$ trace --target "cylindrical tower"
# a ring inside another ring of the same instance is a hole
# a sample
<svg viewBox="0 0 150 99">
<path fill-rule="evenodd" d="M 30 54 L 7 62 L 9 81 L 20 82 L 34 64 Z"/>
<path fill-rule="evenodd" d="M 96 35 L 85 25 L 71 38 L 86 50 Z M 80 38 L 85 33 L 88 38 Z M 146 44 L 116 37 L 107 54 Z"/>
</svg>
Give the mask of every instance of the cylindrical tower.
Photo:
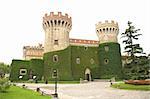
<svg viewBox="0 0 150 99">
<path fill-rule="evenodd" d="M 98 22 L 100 23 L 96 24 L 96 31 L 99 38 L 99 50 L 98 55 L 99 55 L 100 71 L 100 78 L 109 79 L 113 77 L 118 78 L 122 78 L 122 66 L 121 59 L 120 46 L 117 40 L 117 36 L 119 31 L 118 24 L 113 21 L 110 22 L 106 21 L 105 22 L 105 23 Z"/>
<path fill-rule="evenodd" d="M 116 23 L 113 21 L 112 21 L 109 23 L 106 19 L 105 23 L 100 22 L 97 24 L 96 25 L 96 32 L 99 38 L 100 44 L 102 43 L 111 42 L 117 42 L 115 43 L 119 42 L 117 40 L 118 31 L 119 33 L 118 23 Z"/>
<path fill-rule="evenodd" d="M 54 14 L 54 12 L 50 12 L 50 15 L 45 14 L 45 16 L 43 18 L 43 28 L 45 32 L 45 40 L 44 49 L 44 53 L 55 51 L 62 50 L 68 47 L 69 45 L 69 33 L 72 27 L 72 22 L 71 17 L 68 16 L 68 14 L 62 15 L 61 11 L 60 13 L 59 11 L 58 14 Z"/>
</svg>

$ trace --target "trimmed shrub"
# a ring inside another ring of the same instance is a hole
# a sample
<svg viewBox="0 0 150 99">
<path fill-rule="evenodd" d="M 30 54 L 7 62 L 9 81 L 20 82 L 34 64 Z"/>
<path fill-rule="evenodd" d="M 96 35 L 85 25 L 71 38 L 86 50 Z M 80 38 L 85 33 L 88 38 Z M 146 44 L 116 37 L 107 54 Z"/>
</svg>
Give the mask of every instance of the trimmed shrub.
<svg viewBox="0 0 150 99">
<path fill-rule="evenodd" d="M 10 84 L 10 83 L 8 79 L 6 78 L 0 78 L 0 92 L 6 92 L 7 90 L 8 88 L 9 90 Z"/>
</svg>

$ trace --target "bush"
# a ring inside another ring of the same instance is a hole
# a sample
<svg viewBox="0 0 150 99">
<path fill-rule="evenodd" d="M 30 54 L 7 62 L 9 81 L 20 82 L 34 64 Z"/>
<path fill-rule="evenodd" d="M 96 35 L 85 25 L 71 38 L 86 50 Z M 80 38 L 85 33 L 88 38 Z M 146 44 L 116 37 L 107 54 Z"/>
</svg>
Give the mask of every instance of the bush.
<svg viewBox="0 0 150 99">
<path fill-rule="evenodd" d="M 4 78 L 0 78 L 0 92 L 6 92 L 9 87 L 10 87 L 10 83 L 8 79 Z"/>
</svg>

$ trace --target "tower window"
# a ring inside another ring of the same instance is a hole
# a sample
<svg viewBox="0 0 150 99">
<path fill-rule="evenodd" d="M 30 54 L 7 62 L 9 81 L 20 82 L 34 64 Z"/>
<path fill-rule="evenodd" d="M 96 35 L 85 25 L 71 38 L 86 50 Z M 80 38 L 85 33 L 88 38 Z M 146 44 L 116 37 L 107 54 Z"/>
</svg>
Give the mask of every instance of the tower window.
<svg viewBox="0 0 150 99">
<path fill-rule="evenodd" d="M 105 28 L 103 28 L 104 33 L 105 32 Z"/>
<path fill-rule="evenodd" d="M 54 21 L 55 25 L 57 25 L 57 21 L 55 19 Z"/>
<path fill-rule="evenodd" d="M 107 45 L 105 46 L 104 47 L 105 51 L 108 52 L 109 50 L 109 46 Z"/>
<path fill-rule="evenodd" d="M 100 31 L 101 32 L 102 32 L 101 28 Z"/>
<path fill-rule="evenodd" d="M 76 58 L 76 64 L 80 64 L 80 58 L 78 58 L 80 57 Z"/>
<path fill-rule="evenodd" d="M 62 21 L 62 27 L 64 25 L 64 21 Z"/>
<path fill-rule="evenodd" d="M 54 45 L 58 45 L 58 40 L 54 40 Z"/>
<path fill-rule="evenodd" d="M 106 28 L 106 29 L 108 33 L 108 28 Z"/>
<path fill-rule="evenodd" d="M 59 26 L 61 21 L 59 19 L 58 24 Z"/>
<path fill-rule="evenodd" d="M 58 55 L 54 55 L 53 58 L 53 62 L 58 62 Z"/>
<path fill-rule="evenodd" d="M 49 21 L 47 21 L 48 26 L 50 26 Z"/>
<path fill-rule="evenodd" d="M 109 59 L 104 59 L 104 64 L 108 64 L 109 63 Z"/>
</svg>

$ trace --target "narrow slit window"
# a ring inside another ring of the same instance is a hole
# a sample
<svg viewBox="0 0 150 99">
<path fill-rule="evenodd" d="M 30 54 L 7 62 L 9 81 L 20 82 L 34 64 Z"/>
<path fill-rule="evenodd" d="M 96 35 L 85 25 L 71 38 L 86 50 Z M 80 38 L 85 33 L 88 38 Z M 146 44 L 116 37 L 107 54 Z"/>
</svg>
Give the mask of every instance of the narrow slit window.
<svg viewBox="0 0 150 99">
<path fill-rule="evenodd" d="M 54 45 L 58 45 L 58 40 L 54 40 Z"/>
</svg>

